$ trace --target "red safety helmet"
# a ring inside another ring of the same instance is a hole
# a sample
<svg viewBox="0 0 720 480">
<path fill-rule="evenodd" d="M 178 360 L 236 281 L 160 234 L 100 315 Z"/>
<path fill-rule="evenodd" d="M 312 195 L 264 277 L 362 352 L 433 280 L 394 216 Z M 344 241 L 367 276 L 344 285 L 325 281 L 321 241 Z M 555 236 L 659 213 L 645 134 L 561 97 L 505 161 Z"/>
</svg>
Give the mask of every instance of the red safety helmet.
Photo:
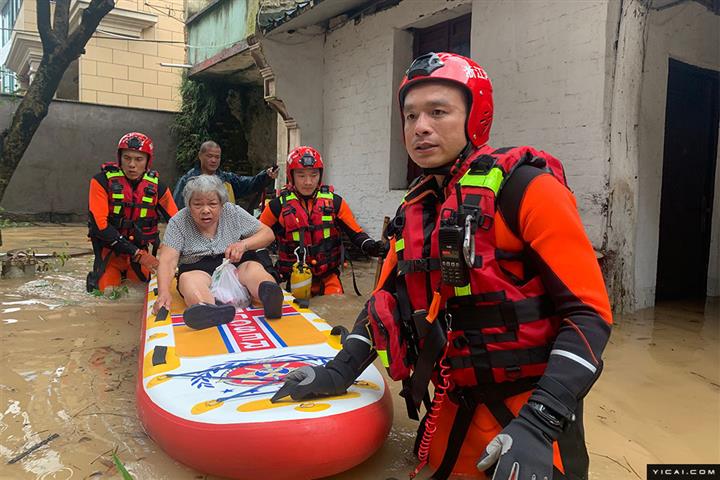
<svg viewBox="0 0 720 480">
<path fill-rule="evenodd" d="M 307 146 L 299 146 L 290 151 L 287 161 L 286 170 L 287 184 L 294 185 L 292 174 L 293 170 L 306 168 L 311 169 L 315 168 L 320 170 L 320 179 L 322 176 L 324 165 L 320 153 L 314 148 Z"/>
<path fill-rule="evenodd" d="M 444 52 L 436 53 L 431 52 L 416 58 L 412 63 L 401 83 L 398 93 L 402 120 L 404 129 L 404 118 L 402 114 L 405 96 L 410 88 L 416 84 L 433 80 L 442 80 L 451 82 L 460 86 L 468 93 L 469 111 L 466 122 L 466 135 L 469 141 L 476 147 L 480 147 L 488 142 L 493 116 L 492 84 L 484 69 L 473 60 L 457 54 Z"/>
<path fill-rule="evenodd" d="M 151 166 L 154 156 L 154 151 L 152 139 L 144 134 L 137 132 L 131 132 L 126 134 L 119 140 L 117 150 L 118 164 L 120 161 L 121 151 L 125 149 L 135 150 L 148 154 L 148 159 L 146 169 L 149 170 Z"/>
</svg>

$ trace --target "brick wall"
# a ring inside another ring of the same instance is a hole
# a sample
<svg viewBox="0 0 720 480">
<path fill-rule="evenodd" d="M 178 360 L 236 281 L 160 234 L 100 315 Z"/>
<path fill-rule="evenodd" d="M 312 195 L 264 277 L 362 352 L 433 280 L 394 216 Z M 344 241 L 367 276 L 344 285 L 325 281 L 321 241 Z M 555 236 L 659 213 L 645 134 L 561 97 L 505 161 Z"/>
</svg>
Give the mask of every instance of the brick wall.
<svg viewBox="0 0 720 480">
<path fill-rule="evenodd" d="M 577 2 L 509 2 L 477 0 L 472 3 L 472 56 L 487 69 L 495 85 L 496 113 L 491 141 L 492 145 L 530 144 L 549 151 L 565 162 L 570 184 L 576 195 L 583 220 L 592 241 L 598 248 L 603 242 L 607 196 L 606 184 L 608 163 L 606 96 L 606 30 L 607 3 L 603 1 Z M 403 192 L 391 188 L 391 168 L 402 168 L 406 159 L 397 145 L 401 140 L 398 126 L 390 122 L 396 107 L 395 95 L 400 73 L 406 69 L 410 53 L 393 48 L 400 41 L 410 48 L 411 42 L 397 33 L 410 26 L 426 26 L 446 20 L 450 10 L 464 8 L 463 2 L 402 2 L 399 6 L 341 27 L 328 35 L 325 45 L 324 108 L 324 146 L 329 165 L 327 177 L 350 202 L 361 223 L 371 231 L 378 231 L 382 216 L 393 213 Z"/>
<path fill-rule="evenodd" d="M 445 20 L 449 10 L 469 5 L 468 1 L 428 2 L 406 2 L 393 8 L 362 19 L 360 23 L 349 22 L 327 36 L 324 51 L 325 62 L 324 77 L 324 127 L 323 141 L 328 165 L 326 181 L 335 185 L 337 191 L 348 201 L 360 224 L 374 237 L 380 234 L 383 216 L 393 216 L 405 192 L 405 188 L 398 188 L 396 180 L 391 186 L 391 171 L 403 169 L 407 158 L 403 149 L 398 117 L 393 115 L 397 108 L 396 92 L 400 79 L 412 56 L 410 41 L 407 36 L 397 33 L 414 22 L 440 11 L 438 22 Z M 408 48 L 395 49 L 398 41 Z"/>
<path fill-rule="evenodd" d="M 156 43 L 112 38 L 97 32 L 89 41 L 79 63 L 79 98 L 82 102 L 170 111 L 178 111 L 181 103 L 179 92 L 182 69 L 159 66 L 160 62 L 185 64 L 183 9 L 183 0 L 163 0 L 161 8 L 151 2 L 153 8 L 140 0 L 118 0 L 116 7 L 120 9 L 154 14 L 158 17 L 155 25 L 142 31 L 141 40 L 159 40 L 179 43 Z M 18 30 L 37 30 L 36 1 L 24 1 L 14 27 Z"/>
<path fill-rule="evenodd" d="M 142 32 L 142 40 L 170 41 L 179 43 L 158 43 L 127 40 L 116 38 L 102 38 L 98 34 L 88 42 L 85 53 L 80 60 L 80 101 L 108 105 L 125 106 L 157 110 L 178 111 L 181 101 L 179 93 L 182 71 L 178 68 L 163 67 L 159 63 L 185 63 L 184 32 L 184 25 L 181 21 L 184 3 L 180 0 L 171 0 L 163 3 L 164 7 L 160 11 L 153 9 L 139 1 L 121 0 L 117 6 L 129 10 L 141 11 L 157 15 L 158 20 L 156 24 Z"/>
<path fill-rule="evenodd" d="M 607 48 L 606 30 L 608 3 L 604 1 L 567 2 L 563 1 L 515 1 L 511 2 L 475 0 L 473 4 L 472 31 L 472 56 L 485 67 L 494 84 L 495 115 L 490 144 L 497 146 L 529 144 L 547 151 L 563 161 L 570 186 L 574 191 L 585 227 L 595 247 L 602 246 L 605 228 L 608 190 L 606 186 L 609 160 L 609 149 L 605 108 L 609 78 L 605 63 Z"/>
</svg>

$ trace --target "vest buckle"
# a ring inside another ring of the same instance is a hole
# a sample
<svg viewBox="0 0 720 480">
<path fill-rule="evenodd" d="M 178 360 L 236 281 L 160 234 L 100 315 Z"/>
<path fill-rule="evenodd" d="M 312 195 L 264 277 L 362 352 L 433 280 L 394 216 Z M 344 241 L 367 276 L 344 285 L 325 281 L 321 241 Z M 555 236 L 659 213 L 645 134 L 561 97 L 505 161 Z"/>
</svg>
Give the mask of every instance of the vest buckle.
<svg viewBox="0 0 720 480">
<path fill-rule="evenodd" d="M 513 366 L 505 367 L 505 373 L 507 378 L 512 381 L 517 380 L 522 377 L 521 376 L 521 368 L 517 365 Z"/>
</svg>

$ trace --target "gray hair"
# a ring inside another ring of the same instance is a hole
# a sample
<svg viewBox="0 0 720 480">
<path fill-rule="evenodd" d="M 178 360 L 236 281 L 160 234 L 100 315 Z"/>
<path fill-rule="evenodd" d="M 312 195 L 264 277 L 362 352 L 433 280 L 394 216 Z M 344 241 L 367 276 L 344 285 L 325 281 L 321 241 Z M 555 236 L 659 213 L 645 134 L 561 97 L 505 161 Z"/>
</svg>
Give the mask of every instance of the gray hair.
<svg viewBox="0 0 720 480">
<path fill-rule="evenodd" d="M 211 140 L 208 140 L 201 144 L 200 148 L 199 149 L 199 154 L 203 153 L 209 149 L 214 148 L 220 148 L 219 144 Z"/>
<path fill-rule="evenodd" d="M 186 206 L 190 207 L 190 203 L 192 196 L 199 193 L 203 194 L 216 193 L 222 205 L 228 201 L 228 194 L 223 182 L 217 175 L 207 175 L 203 174 L 189 179 L 183 190 L 183 198 Z"/>
</svg>

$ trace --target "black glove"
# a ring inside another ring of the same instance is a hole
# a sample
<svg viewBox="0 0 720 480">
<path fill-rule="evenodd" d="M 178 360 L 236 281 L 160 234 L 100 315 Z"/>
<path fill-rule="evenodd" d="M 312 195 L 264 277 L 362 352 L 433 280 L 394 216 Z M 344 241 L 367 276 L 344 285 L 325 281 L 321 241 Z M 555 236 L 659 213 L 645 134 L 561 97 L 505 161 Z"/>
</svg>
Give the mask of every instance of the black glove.
<svg viewBox="0 0 720 480">
<path fill-rule="evenodd" d="M 306 366 L 293 371 L 286 375 L 284 384 L 271 399 L 273 403 L 289 395 L 297 401 L 324 396 L 344 394 L 376 356 L 376 352 L 371 347 L 372 343 L 368 336 L 366 325 L 367 319 L 365 310 L 363 309 L 351 334 L 343 337 L 343 347 L 334 358 L 324 366 Z"/>
<path fill-rule="evenodd" d="M 139 248 L 136 246 L 126 238 L 122 236 L 118 236 L 116 240 L 112 243 L 110 245 L 114 252 L 120 254 L 128 254 L 132 256 L 137 255 Z"/>
<path fill-rule="evenodd" d="M 485 471 L 497 462 L 496 468 L 492 480 L 552 480 L 553 475 L 553 455 L 552 444 L 561 432 L 563 428 L 563 420 L 540 403 L 529 401 L 520 411 L 518 417 L 512 420 L 487 446 L 476 467 L 481 471 Z"/>
<path fill-rule="evenodd" d="M 384 257 L 388 250 L 388 247 L 381 241 L 375 241 L 371 239 L 367 239 L 362 245 L 362 249 L 363 253 L 369 256 L 376 257 Z"/>
<path fill-rule="evenodd" d="M 273 397 L 270 401 L 274 402 L 289 395 L 296 401 L 325 396 L 339 395 L 345 393 L 346 389 L 342 382 L 337 381 L 333 374 L 338 373 L 321 366 L 304 366 L 286 375 L 284 384 Z"/>
</svg>

